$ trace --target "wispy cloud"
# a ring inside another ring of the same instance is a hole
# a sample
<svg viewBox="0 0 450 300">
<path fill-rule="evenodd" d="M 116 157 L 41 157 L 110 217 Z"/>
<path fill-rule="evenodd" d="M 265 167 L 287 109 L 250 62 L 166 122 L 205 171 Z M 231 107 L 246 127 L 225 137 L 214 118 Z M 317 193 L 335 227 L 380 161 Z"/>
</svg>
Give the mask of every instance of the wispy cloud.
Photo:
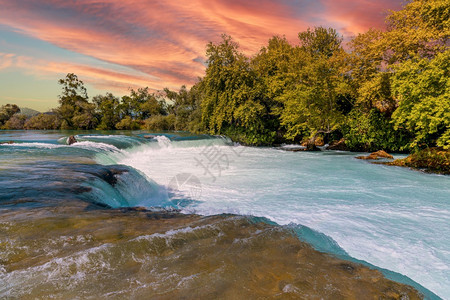
<svg viewBox="0 0 450 300">
<path fill-rule="evenodd" d="M 219 0 L 215 1 L 199 0 L 184 1 L 130 0 L 84 0 L 78 1 L 56 0 L 0 0 L 0 23 L 21 33 L 71 51 L 85 55 L 110 64 L 126 68 L 126 72 L 113 68 L 76 64 L 68 60 L 62 61 L 45 61 L 33 59 L 32 48 L 22 64 L 17 57 L 0 54 L 0 70 L 15 65 L 34 73 L 38 76 L 41 72 L 49 73 L 76 72 L 80 77 L 102 89 L 124 90 L 129 87 L 148 86 L 154 89 L 160 89 L 166 86 L 176 88 L 183 84 L 191 84 L 203 74 L 205 45 L 210 41 L 218 41 L 222 33 L 230 34 L 238 41 L 246 53 L 254 53 L 274 35 L 284 35 L 293 42 L 296 42 L 297 33 L 307 28 L 320 25 L 333 26 L 343 34 L 352 35 L 366 30 L 370 27 L 381 27 L 387 9 L 398 9 L 402 0 L 368 0 L 360 1 L 326 0 L 315 1 L 309 0 L 275 1 L 263 0 L 257 1 Z"/>
</svg>

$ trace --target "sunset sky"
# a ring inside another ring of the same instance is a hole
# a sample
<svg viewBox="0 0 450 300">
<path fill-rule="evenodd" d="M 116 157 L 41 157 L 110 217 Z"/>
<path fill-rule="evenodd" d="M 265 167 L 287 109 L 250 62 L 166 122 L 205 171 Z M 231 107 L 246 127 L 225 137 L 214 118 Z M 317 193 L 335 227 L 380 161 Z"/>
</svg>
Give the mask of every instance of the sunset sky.
<svg viewBox="0 0 450 300">
<path fill-rule="evenodd" d="M 13 103 L 42 111 L 57 107 L 57 97 L 61 90 L 56 81 L 69 73 L 74 73 L 85 82 L 90 97 L 110 91 L 119 96 L 127 94 L 128 89 L 149 86 L 153 91 L 167 87 L 177 90 L 182 84 L 191 85 L 204 73 L 205 47 L 209 41 L 218 42 L 222 33 L 227 33 L 239 42 L 242 50 L 249 55 L 255 53 L 274 35 L 284 35 L 293 43 L 297 43 L 298 32 L 320 25 L 334 28 L 347 39 L 372 27 L 383 28 L 384 18 L 389 10 L 399 10 L 404 0 L 290 0 L 275 1 L 263 0 L 218 0 L 163 1 L 149 0 L 0 0 L 0 104 Z"/>
</svg>

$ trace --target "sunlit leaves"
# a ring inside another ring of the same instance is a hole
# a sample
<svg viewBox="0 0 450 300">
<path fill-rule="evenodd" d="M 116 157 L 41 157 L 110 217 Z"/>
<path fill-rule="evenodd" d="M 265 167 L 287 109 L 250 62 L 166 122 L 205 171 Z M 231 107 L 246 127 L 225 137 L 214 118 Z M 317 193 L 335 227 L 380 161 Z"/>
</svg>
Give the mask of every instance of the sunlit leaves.
<svg viewBox="0 0 450 300">
<path fill-rule="evenodd" d="M 393 118 L 396 128 L 405 128 L 415 133 L 415 137 L 411 144 L 411 147 L 420 147 L 434 144 L 437 140 L 439 145 L 446 146 L 450 145 L 448 138 L 448 129 L 450 126 L 450 50 L 437 54 L 435 58 L 431 59 L 426 58 L 419 60 L 409 60 L 396 67 L 393 80 L 393 89 L 395 94 L 399 100 L 399 108 L 393 113 Z"/>
</svg>

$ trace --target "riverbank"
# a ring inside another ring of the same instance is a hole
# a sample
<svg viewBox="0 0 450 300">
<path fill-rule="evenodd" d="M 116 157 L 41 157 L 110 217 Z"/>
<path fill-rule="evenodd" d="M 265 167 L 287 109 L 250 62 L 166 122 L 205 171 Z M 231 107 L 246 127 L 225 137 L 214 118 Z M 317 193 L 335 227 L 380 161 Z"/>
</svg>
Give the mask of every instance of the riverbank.
<svg viewBox="0 0 450 300">
<path fill-rule="evenodd" d="M 450 175 L 450 151 L 439 148 L 429 148 L 410 154 L 407 158 L 397 159 L 391 162 L 383 162 L 383 164 L 394 166 L 408 167 L 416 170 L 423 171 L 429 173 L 434 173 L 439 174 Z"/>
</svg>

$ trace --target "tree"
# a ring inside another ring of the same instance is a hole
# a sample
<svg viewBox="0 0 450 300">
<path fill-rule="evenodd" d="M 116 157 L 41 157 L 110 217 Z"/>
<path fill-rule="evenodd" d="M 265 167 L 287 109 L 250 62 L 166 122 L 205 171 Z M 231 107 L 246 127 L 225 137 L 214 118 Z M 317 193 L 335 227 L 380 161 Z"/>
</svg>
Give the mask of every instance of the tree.
<svg viewBox="0 0 450 300">
<path fill-rule="evenodd" d="M 385 59 L 391 64 L 404 61 L 413 58 L 431 58 L 441 52 L 447 51 L 450 34 L 450 6 L 448 0 L 414 0 L 406 4 L 402 10 L 392 12 L 387 18 L 388 29 L 384 35 L 383 44 Z"/>
<path fill-rule="evenodd" d="M 111 93 L 106 93 L 106 95 L 101 95 L 95 96 L 92 100 L 96 107 L 96 114 L 100 117 L 100 122 L 97 129 L 106 130 L 111 130 L 116 129 L 115 126 L 120 120 L 120 100 Z"/>
<path fill-rule="evenodd" d="M 135 120 L 134 120 L 129 116 L 127 116 L 125 117 L 115 125 L 116 129 L 123 130 L 135 130 L 140 129 L 140 123 Z"/>
<path fill-rule="evenodd" d="M 57 116 L 56 114 L 41 113 L 32 117 L 25 122 L 24 127 L 26 129 L 42 130 L 53 129 L 59 129 L 60 127 L 60 121 Z"/>
<path fill-rule="evenodd" d="M 8 121 L 6 121 L 3 127 L 5 129 L 12 129 L 16 130 L 23 129 L 24 127 L 25 122 L 27 118 L 28 117 L 24 115 L 19 113 L 15 113 Z"/>
<path fill-rule="evenodd" d="M 131 89 L 130 96 L 124 96 L 122 99 L 122 103 L 121 107 L 122 109 L 123 115 L 131 117 L 134 120 L 142 121 L 153 115 L 166 114 L 165 107 L 165 103 L 163 99 L 158 95 L 154 93 L 150 93 L 148 87 L 144 88 L 140 88 L 136 90 Z"/>
<path fill-rule="evenodd" d="M 283 105 L 280 114 L 281 124 L 287 128 L 286 137 L 292 140 L 308 135 L 310 139 L 308 144 L 313 145 L 317 136 L 321 134 L 327 134 L 339 129 L 344 119 L 340 101 L 346 100 L 350 87 L 345 72 L 346 55 L 341 46 L 342 39 L 333 28 L 328 28 L 318 27 L 313 30 L 309 29 L 304 32 L 299 33 L 300 42 L 299 55 L 303 61 L 302 68 L 298 70 L 298 79 L 293 85 L 277 98 Z"/>
<path fill-rule="evenodd" d="M 239 46 L 230 36 L 223 35 L 221 44 L 209 43 L 207 47 L 207 65 L 206 74 L 198 86 L 202 95 L 202 126 L 211 134 L 226 134 L 239 141 L 249 144 L 269 144 L 273 142 L 276 134 L 266 123 L 270 118 L 270 112 L 265 104 L 264 87 L 263 81 L 256 74 L 255 70 L 251 67 L 249 59 L 239 51 Z"/>
<path fill-rule="evenodd" d="M 83 82 L 73 73 L 68 73 L 64 79 L 61 79 L 57 82 L 62 86 L 62 91 L 59 97 L 60 106 L 54 111 L 62 121 L 61 128 L 64 129 L 93 129 L 97 125 L 98 121 L 95 115 L 95 105 L 88 102 L 87 90 L 86 89 Z"/>
<path fill-rule="evenodd" d="M 393 78 L 393 91 L 399 102 L 399 106 L 393 115 L 393 120 L 396 128 L 404 128 L 414 133 L 414 138 L 410 144 L 410 148 L 415 149 L 436 145 L 443 146 L 450 149 L 450 50 L 447 51 L 439 53 L 433 58 L 411 59 L 397 66 Z"/>
<path fill-rule="evenodd" d="M 313 29 L 309 28 L 305 31 L 298 34 L 300 42 L 301 48 L 309 53 L 311 57 L 324 57 L 329 58 L 333 56 L 338 52 L 342 51 L 341 45 L 343 38 L 337 33 L 335 29 L 331 28 L 325 28 L 320 26 Z"/>
<path fill-rule="evenodd" d="M 164 91 L 165 97 L 172 103 L 167 108 L 169 115 L 167 116 L 175 116 L 167 119 L 174 122 L 173 127 L 177 130 L 187 130 L 193 132 L 200 132 L 201 120 L 201 95 L 199 91 L 199 82 L 188 90 L 186 86 L 182 86 L 178 92 L 171 91 L 167 87 Z"/>
<path fill-rule="evenodd" d="M 18 113 L 20 113 L 20 109 L 17 105 L 13 104 L 7 104 L 0 107 L 0 126 L 4 124 L 14 115 Z"/>
</svg>

